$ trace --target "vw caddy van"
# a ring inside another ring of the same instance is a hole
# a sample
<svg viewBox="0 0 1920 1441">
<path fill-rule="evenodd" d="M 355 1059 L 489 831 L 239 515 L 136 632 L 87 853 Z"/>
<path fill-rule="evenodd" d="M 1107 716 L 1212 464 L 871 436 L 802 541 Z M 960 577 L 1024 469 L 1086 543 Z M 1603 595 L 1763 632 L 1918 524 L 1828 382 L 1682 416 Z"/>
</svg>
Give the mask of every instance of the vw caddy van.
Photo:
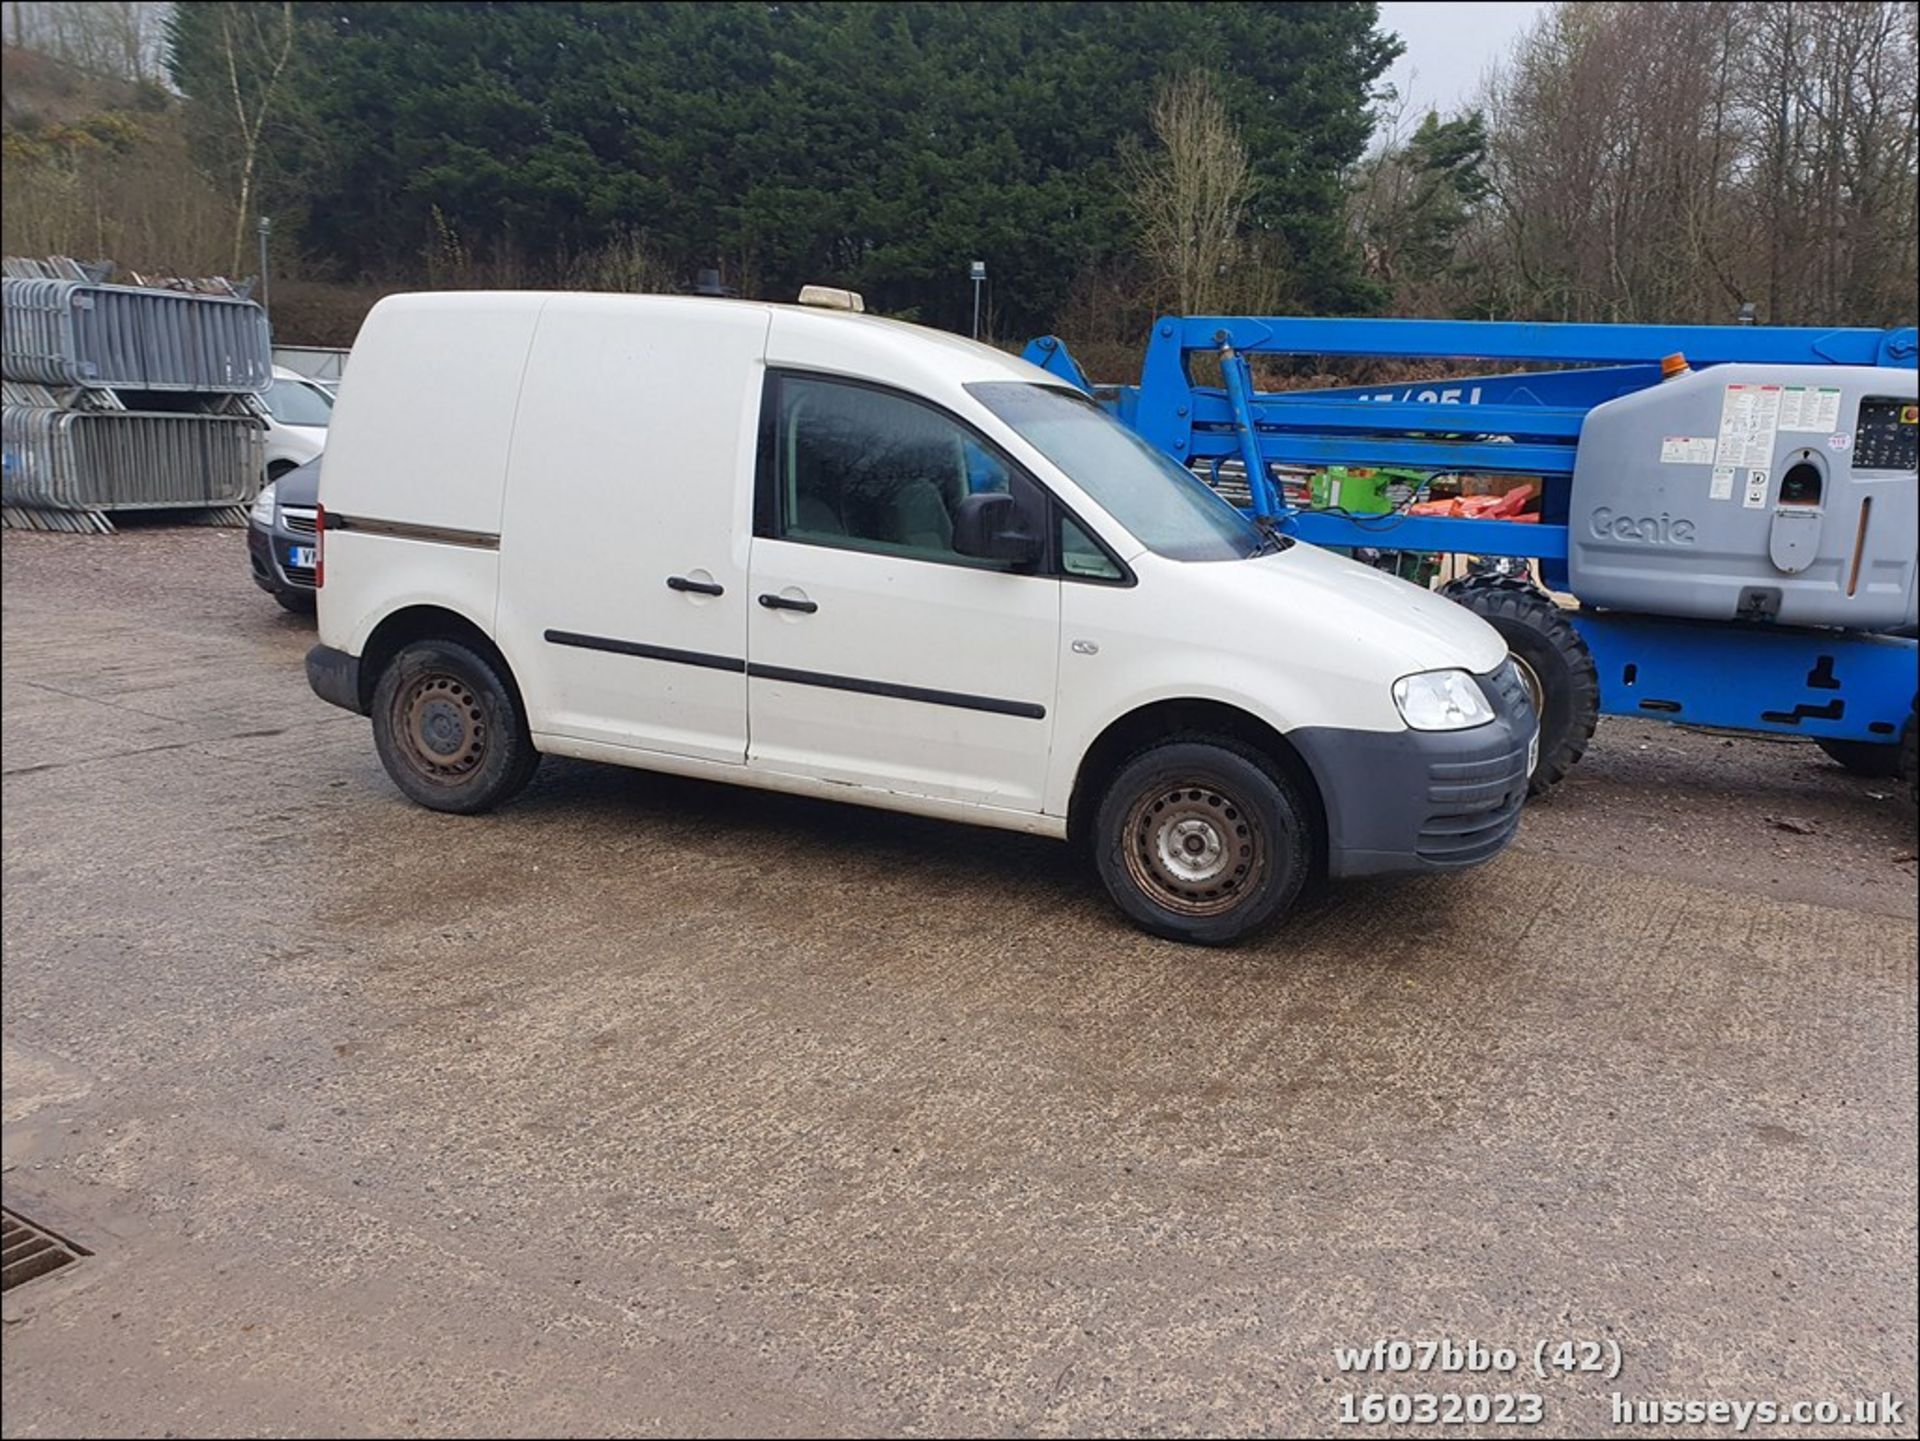
<svg viewBox="0 0 1920 1441">
<path fill-rule="evenodd" d="M 1513 836 L 1525 795 L 1537 720 L 1500 636 L 1468 610 L 1381 572 L 1261 529 L 1074 389 L 1018 359 L 962 338 L 837 308 L 656 296 L 464 292 L 393 296 L 375 306 L 358 337 L 334 418 L 320 495 L 319 642 L 306 661 L 314 691 L 368 718 L 384 768 L 404 795 L 440 812 L 481 813 L 519 792 L 545 753 L 694 776 L 1086 842 L 1113 901 L 1140 927 L 1182 941 L 1228 943 L 1283 913 L 1308 878 L 1458 868 L 1489 860 Z"/>
</svg>

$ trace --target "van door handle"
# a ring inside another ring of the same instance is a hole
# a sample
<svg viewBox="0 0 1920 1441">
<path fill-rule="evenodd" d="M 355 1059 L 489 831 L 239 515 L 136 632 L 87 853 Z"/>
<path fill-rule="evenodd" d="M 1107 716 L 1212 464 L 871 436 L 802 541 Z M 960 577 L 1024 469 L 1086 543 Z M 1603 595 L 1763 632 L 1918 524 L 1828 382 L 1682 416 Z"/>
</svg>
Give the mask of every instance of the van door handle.
<svg viewBox="0 0 1920 1441">
<path fill-rule="evenodd" d="M 674 591 L 709 596 L 720 596 L 724 594 L 724 586 L 714 583 L 697 581 L 681 576 L 676 575 L 667 577 L 666 583 L 668 588 Z"/>
<path fill-rule="evenodd" d="M 818 605 L 815 601 L 792 599 L 774 594 L 761 594 L 758 598 L 758 602 L 762 607 L 773 610 L 787 610 L 810 614 L 818 610 Z"/>
</svg>

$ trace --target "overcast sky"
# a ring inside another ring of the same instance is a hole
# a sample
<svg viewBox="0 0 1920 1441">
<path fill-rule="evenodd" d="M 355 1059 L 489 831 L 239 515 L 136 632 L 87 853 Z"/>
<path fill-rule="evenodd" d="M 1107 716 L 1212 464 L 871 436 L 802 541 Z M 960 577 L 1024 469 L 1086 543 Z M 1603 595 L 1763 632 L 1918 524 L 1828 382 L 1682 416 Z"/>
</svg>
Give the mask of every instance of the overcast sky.
<svg viewBox="0 0 1920 1441">
<path fill-rule="evenodd" d="M 1418 109 L 1434 108 L 1444 112 L 1472 98 L 1489 63 L 1504 56 L 1514 40 L 1547 5 L 1543 0 L 1384 0 L 1379 6 L 1381 28 L 1398 33 L 1407 49 L 1388 76 L 1403 96 L 1410 94 Z"/>
</svg>

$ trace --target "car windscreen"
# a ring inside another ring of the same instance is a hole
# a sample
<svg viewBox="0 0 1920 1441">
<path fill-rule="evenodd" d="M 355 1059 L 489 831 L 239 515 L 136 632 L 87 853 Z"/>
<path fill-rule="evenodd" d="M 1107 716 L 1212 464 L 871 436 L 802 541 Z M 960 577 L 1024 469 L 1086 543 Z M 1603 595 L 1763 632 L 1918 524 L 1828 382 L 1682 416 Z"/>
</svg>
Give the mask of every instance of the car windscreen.
<svg viewBox="0 0 1920 1441">
<path fill-rule="evenodd" d="M 1258 552 L 1261 535 L 1251 522 L 1197 478 L 1076 391 L 1025 382 L 975 382 L 965 388 L 1042 453 L 1147 548 L 1170 559 L 1197 561 L 1240 559 Z"/>
<path fill-rule="evenodd" d="M 321 390 L 303 381 L 275 379 L 263 398 L 272 416 L 282 424 L 313 427 L 327 427 L 333 402 Z"/>
</svg>

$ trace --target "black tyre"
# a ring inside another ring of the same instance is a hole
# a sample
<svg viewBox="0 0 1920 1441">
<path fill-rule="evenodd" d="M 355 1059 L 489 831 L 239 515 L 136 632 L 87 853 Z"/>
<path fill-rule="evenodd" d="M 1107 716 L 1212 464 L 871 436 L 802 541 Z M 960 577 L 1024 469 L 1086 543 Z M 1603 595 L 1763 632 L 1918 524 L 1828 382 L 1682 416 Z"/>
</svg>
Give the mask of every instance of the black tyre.
<svg viewBox="0 0 1920 1441">
<path fill-rule="evenodd" d="M 1529 794 L 1540 796 L 1564 778 L 1585 752 L 1599 717 L 1599 677 L 1590 652 L 1564 611 L 1539 588 L 1521 579 L 1491 575 L 1468 577 L 1445 586 L 1441 593 L 1482 617 L 1500 633 L 1516 661 L 1540 719 L 1539 757 L 1529 781 Z"/>
<path fill-rule="evenodd" d="M 1816 743 L 1822 751 L 1852 774 L 1866 778 L 1885 779 L 1903 774 L 1903 742 L 1875 743 L 1871 742 L 1827 739 L 1817 739 Z"/>
<path fill-rule="evenodd" d="M 1096 814 L 1092 836 L 1098 873 L 1118 907 L 1142 929 L 1176 941 L 1228 945 L 1271 921 L 1293 902 L 1311 868 L 1312 832 L 1305 806 L 1285 777 L 1258 751 L 1226 739 L 1182 736 L 1136 753 L 1110 780 Z"/>
<path fill-rule="evenodd" d="M 269 483 L 275 482 L 294 469 L 298 468 L 297 462 L 289 460 L 281 460 L 271 463 L 266 470 L 266 478 Z"/>
<path fill-rule="evenodd" d="M 1900 774 L 1904 782 L 1909 803 L 1920 808 L 1920 701 L 1904 724 L 1899 746 L 1900 756 Z"/>
<path fill-rule="evenodd" d="M 293 614 L 312 615 L 316 610 L 316 597 L 311 591 L 273 591 L 274 599 L 283 609 Z"/>
<path fill-rule="evenodd" d="M 512 690 L 491 663 L 471 649 L 453 641 L 425 640 L 406 646 L 387 664 L 376 685 L 371 714 L 377 750 L 390 777 L 407 797 L 432 810 L 465 814 L 486 811 L 524 788 L 540 760 Z"/>
</svg>

